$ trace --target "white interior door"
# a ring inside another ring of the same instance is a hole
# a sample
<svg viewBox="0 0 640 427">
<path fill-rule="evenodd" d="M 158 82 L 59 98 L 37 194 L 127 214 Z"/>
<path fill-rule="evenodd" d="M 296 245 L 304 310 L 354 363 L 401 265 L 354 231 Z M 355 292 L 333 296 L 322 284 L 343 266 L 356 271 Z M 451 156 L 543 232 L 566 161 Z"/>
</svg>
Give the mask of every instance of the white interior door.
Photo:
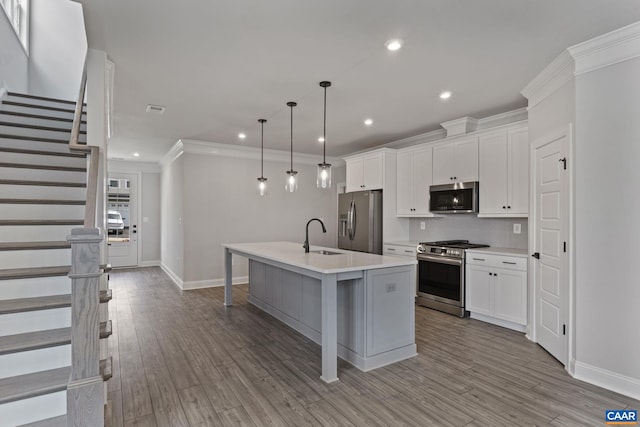
<svg viewBox="0 0 640 427">
<path fill-rule="evenodd" d="M 108 243 L 109 263 L 114 267 L 138 266 L 138 227 L 137 222 L 138 214 L 137 210 L 138 186 L 138 178 L 137 174 L 115 173 L 110 173 L 108 181 L 107 207 L 108 211 Z"/>
<path fill-rule="evenodd" d="M 567 155 L 570 135 L 568 130 L 533 143 L 533 189 L 535 209 L 533 213 L 534 251 L 539 255 L 539 259 L 533 259 L 535 298 L 535 312 L 536 341 L 563 364 L 567 364 L 567 339 L 566 330 L 568 307 L 568 267 L 566 247 L 568 234 L 568 166 Z"/>
</svg>

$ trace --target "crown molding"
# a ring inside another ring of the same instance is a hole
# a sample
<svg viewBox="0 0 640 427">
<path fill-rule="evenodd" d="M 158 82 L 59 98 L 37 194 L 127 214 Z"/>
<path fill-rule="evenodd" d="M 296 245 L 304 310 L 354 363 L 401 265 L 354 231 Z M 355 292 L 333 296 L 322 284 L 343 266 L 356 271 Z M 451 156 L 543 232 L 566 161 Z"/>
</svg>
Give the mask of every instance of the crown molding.
<svg viewBox="0 0 640 427">
<path fill-rule="evenodd" d="M 508 125 L 528 120 L 528 112 L 526 107 L 525 107 L 505 112 L 486 117 L 478 120 L 477 127 L 477 131 L 480 131 L 497 127 L 499 126 Z"/>
<path fill-rule="evenodd" d="M 109 171 L 128 172 L 161 173 L 161 168 L 158 163 L 146 162 L 135 161 L 127 160 L 120 160 L 108 159 L 108 167 Z"/>
<path fill-rule="evenodd" d="M 469 116 L 441 123 L 440 124 L 446 131 L 446 136 L 449 137 L 455 136 L 462 135 L 476 131 L 478 127 L 478 119 Z"/>
<path fill-rule="evenodd" d="M 261 159 L 261 148 L 217 143 L 194 140 L 180 139 L 169 151 L 160 162 L 163 167 L 177 159 L 183 153 L 226 157 L 259 160 Z M 291 158 L 288 151 L 264 149 L 264 160 L 272 162 L 289 163 Z M 316 165 L 322 162 L 322 157 L 320 154 L 316 155 L 294 152 L 294 164 Z M 344 165 L 344 160 L 334 157 L 326 157 L 327 162 L 337 167 Z"/>
<path fill-rule="evenodd" d="M 443 129 L 439 129 L 433 131 L 409 137 L 387 143 L 381 146 L 382 147 L 394 149 L 399 148 L 404 148 L 428 142 L 437 141 L 446 138 L 446 131 Z"/>
<path fill-rule="evenodd" d="M 575 61 L 575 76 L 583 74 L 624 61 L 635 58 L 640 57 L 640 21 L 578 44 L 568 48 L 569 52 Z"/>
<path fill-rule="evenodd" d="M 530 109 L 559 89 L 574 78 L 575 61 L 567 49 L 560 54 L 532 80 L 521 92 L 524 97 L 528 99 L 528 109 Z"/>
</svg>

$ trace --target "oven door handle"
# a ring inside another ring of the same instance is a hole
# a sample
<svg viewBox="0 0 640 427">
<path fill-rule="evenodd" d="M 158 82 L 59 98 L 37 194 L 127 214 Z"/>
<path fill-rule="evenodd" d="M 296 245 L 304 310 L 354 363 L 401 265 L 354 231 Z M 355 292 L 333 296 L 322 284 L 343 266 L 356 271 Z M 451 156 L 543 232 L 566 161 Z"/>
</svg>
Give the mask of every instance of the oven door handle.
<svg viewBox="0 0 640 427">
<path fill-rule="evenodd" d="M 445 264 L 462 266 L 463 264 L 463 260 L 461 259 L 456 259 L 448 258 L 437 256 L 433 256 L 422 254 L 421 254 L 417 256 L 418 261 L 424 260 L 425 261 L 430 261 Z"/>
</svg>

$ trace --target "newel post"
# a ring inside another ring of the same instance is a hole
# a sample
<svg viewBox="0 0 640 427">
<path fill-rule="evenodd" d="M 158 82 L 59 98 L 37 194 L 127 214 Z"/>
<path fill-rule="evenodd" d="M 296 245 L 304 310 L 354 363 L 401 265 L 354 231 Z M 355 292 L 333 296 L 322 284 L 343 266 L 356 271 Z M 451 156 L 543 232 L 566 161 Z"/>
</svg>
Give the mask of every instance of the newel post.
<svg viewBox="0 0 640 427">
<path fill-rule="evenodd" d="M 72 367 L 67 390 L 67 418 L 68 426 L 104 426 L 104 388 L 99 366 L 100 359 L 99 316 L 99 291 L 101 271 L 100 247 L 104 237 L 98 228 L 75 228 L 67 238 L 72 249 L 71 269 L 69 275 L 72 282 L 72 304 L 71 308 L 72 324 L 72 340 L 71 344 L 72 360 Z"/>
</svg>

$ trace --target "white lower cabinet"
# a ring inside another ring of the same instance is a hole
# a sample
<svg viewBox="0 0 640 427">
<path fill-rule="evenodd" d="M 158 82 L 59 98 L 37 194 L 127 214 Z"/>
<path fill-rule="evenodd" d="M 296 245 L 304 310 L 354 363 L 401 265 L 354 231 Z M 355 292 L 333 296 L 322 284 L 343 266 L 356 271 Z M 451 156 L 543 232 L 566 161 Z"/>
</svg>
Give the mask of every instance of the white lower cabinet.
<svg viewBox="0 0 640 427">
<path fill-rule="evenodd" d="M 465 305 L 472 317 L 524 332 L 527 325 L 527 258 L 502 255 L 488 254 L 480 252 L 467 251 L 466 260 Z"/>
</svg>

